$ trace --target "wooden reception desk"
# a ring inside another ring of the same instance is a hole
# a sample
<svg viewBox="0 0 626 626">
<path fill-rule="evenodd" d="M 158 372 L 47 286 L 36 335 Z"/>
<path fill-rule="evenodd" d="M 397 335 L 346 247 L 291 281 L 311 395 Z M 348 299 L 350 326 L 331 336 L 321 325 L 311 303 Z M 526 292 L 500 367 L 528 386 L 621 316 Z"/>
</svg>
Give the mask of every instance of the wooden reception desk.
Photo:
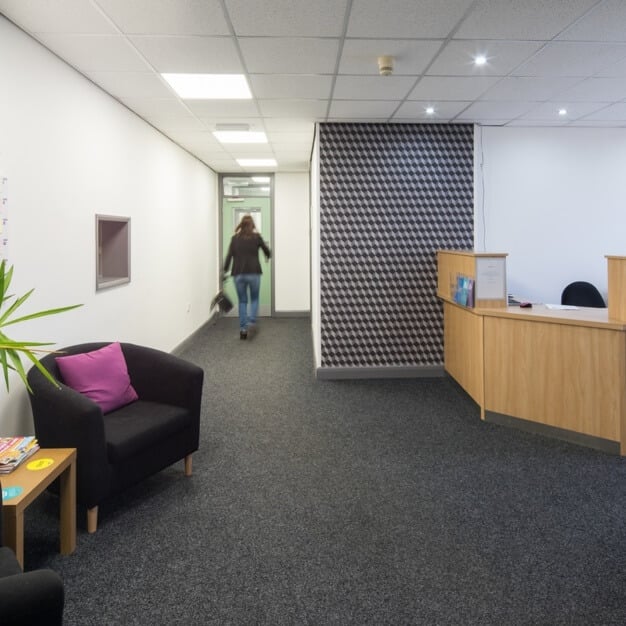
<svg viewBox="0 0 626 626">
<path fill-rule="evenodd" d="M 580 308 L 576 310 L 553 310 L 541 305 L 525 308 L 506 306 L 469 308 L 456 304 L 445 289 L 438 294 L 443 302 L 444 324 L 444 368 L 480 406 L 481 418 L 526 429 L 626 456 L 626 321 L 609 317 L 609 309 Z M 625 257 L 609 257 L 617 260 L 626 264 Z"/>
</svg>

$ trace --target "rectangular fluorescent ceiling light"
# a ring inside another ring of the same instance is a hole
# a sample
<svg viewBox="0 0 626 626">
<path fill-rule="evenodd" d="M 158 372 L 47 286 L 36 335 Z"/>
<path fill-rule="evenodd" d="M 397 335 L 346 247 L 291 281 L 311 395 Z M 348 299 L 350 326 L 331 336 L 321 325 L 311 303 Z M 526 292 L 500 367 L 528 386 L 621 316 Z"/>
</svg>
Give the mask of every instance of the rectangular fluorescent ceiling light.
<svg viewBox="0 0 626 626">
<path fill-rule="evenodd" d="M 244 76 L 239 74 L 200 74 L 178 73 L 163 73 L 162 76 L 180 97 L 184 99 L 251 99 L 252 95 Z"/>
<path fill-rule="evenodd" d="M 276 166 L 277 164 L 276 160 L 272 158 L 241 158 L 236 160 L 239 165 L 243 167 L 255 167 Z"/>
<path fill-rule="evenodd" d="M 229 130 L 217 130 L 212 133 L 220 143 L 227 144 L 263 143 L 267 143 L 267 138 L 265 132 Z"/>
<path fill-rule="evenodd" d="M 270 178 L 267 176 L 253 176 L 252 179 L 253 182 L 261 183 L 270 182 Z"/>
</svg>

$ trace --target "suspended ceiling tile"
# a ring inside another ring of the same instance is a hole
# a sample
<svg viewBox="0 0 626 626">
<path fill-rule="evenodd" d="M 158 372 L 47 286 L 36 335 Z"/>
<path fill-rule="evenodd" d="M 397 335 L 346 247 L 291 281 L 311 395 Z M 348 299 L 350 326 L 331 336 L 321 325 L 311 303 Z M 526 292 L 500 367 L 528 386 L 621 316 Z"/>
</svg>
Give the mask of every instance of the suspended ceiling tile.
<svg viewBox="0 0 626 626">
<path fill-rule="evenodd" d="M 410 40 L 370 39 L 347 39 L 343 46 L 338 74 L 367 75 L 379 75 L 378 56 L 388 55 L 394 57 L 394 75 L 410 75 L 415 76 L 421 74 L 442 45 L 443 40 L 421 41 Z"/>
<path fill-rule="evenodd" d="M 572 123 L 568 120 L 559 119 L 547 120 L 529 120 L 521 118 L 509 122 L 505 125 L 508 127 L 525 127 L 529 128 L 542 127 L 560 127 L 567 126 Z"/>
<path fill-rule="evenodd" d="M 132 36 L 131 41 L 157 72 L 166 73 L 243 73 L 243 68 L 236 47 L 231 38 L 227 37 L 177 36 Z"/>
<path fill-rule="evenodd" d="M 484 127 L 500 127 L 505 126 L 509 124 L 511 120 L 505 119 L 470 119 L 466 120 L 459 116 L 458 121 L 461 123 L 473 123 L 479 126 Z"/>
<path fill-rule="evenodd" d="M 185 106 L 179 99 L 172 97 L 168 98 L 123 98 L 123 103 L 142 117 L 172 116 L 175 115 L 188 114 L 189 110 Z"/>
<path fill-rule="evenodd" d="M 626 122 L 626 103 L 617 103 L 605 107 L 585 117 L 586 121 L 619 121 Z"/>
<path fill-rule="evenodd" d="M 276 158 L 282 161 L 289 160 L 307 160 L 310 158 L 311 150 L 311 145 L 299 150 L 291 150 L 279 145 L 274 147 L 274 153 L 276 154 Z"/>
<path fill-rule="evenodd" d="M 424 76 L 418 83 L 408 96 L 408 100 L 472 100 L 479 97 L 500 79 L 496 77 L 486 76 L 458 77 L 442 77 Z"/>
<path fill-rule="evenodd" d="M 39 40 L 48 48 L 67 61 L 73 66 L 81 71 L 125 71 L 148 72 L 151 68 L 126 38 L 120 35 L 70 35 L 53 33 L 40 35 Z"/>
<path fill-rule="evenodd" d="M 610 64 L 596 74 L 597 77 L 617 77 L 626 78 L 626 58 L 613 64 Z"/>
<path fill-rule="evenodd" d="M 292 145 L 296 144 L 305 145 L 309 145 L 313 138 L 313 133 L 311 129 L 311 132 L 302 132 L 288 131 L 282 132 L 274 131 L 268 132 L 268 137 L 272 142 L 273 145 Z"/>
<path fill-rule="evenodd" d="M 460 115 L 460 119 L 470 120 L 474 119 L 483 120 L 509 120 L 521 116 L 535 105 L 531 102 L 474 102 Z"/>
<path fill-rule="evenodd" d="M 309 120 L 282 118 L 267 118 L 265 121 L 265 127 L 270 132 L 274 131 L 291 132 L 309 132 L 312 139 L 315 128 L 315 123 Z"/>
<path fill-rule="evenodd" d="M 269 117 L 311 119 L 322 119 L 326 116 L 327 102 L 323 100 L 259 100 L 259 107 L 263 115 Z"/>
<path fill-rule="evenodd" d="M 189 35 L 229 35 L 229 29 L 219 0 L 160 0 L 156 2 L 152 0 L 97 0 L 101 7 L 124 33 L 131 34 L 166 34 Z"/>
<path fill-rule="evenodd" d="M 332 98 L 336 100 L 348 99 L 361 100 L 401 100 L 407 96 L 415 83 L 416 78 L 409 76 L 382 76 L 337 76 Z"/>
<path fill-rule="evenodd" d="M 433 121 L 452 120 L 471 104 L 471 101 L 456 102 L 442 101 L 408 101 L 403 103 L 398 109 L 394 116 L 393 121 L 411 119 L 416 119 L 422 121 Z M 426 109 L 431 105 L 435 110 L 433 114 L 427 114 Z"/>
<path fill-rule="evenodd" d="M 448 43 L 427 71 L 427 75 L 452 76 L 505 76 L 536 52 L 541 46 L 541 42 L 528 42 L 484 41 L 452 41 Z M 487 59 L 486 65 L 479 67 L 475 66 L 474 59 L 479 54 L 485 55 Z"/>
<path fill-rule="evenodd" d="M 158 128 L 167 133 L 174 131 L 191 131 L 202 132 L 207 130 L 207 126 L 198 118 L 190 115 L 176 115 L 172 116 L 158 116 L 146 117 L 147 121 L 154 124 Z"/>
<path fill-rule="evenodd" d="M 626 3 L 622 0 L 607 0 L 596 5 L 591 11 L 556 37 L 561 40 L 617 42 L 623 41 L 626 30 Z"/>
<path fill-rule="evenodd" d="M 184 102 L 192 112 L 201 117 L 210 118 L 234 118 L 255 117 L 259 114 L 254 100 L 186 100 Z"/>
<path fill-rule="evenodd" d="M 205 157 L 207 164 L 211 167 L 217 172 L 241 172 L 244 170 L 239 165 L 234 158 L 230 158 L 222 159 L 215 158 L 208 156 L 210 157 Z"/>
<path fill-rule="evenodd" d="M 539 101 L 546 100 L 558 94 L 572 85 L 580 79 L 569 77 L 507 77 L 499 80 L 499 82 L 485 92 L 480 99 L 485 100 L 499 101 L 516 100 Z"/>
<path fill-rule="evenodd" d="M 222 146 L 215 138 L 211 132 L 205 129 L 200 131 L 191 131 L 183 129 L 172 129 L 168 134 L 177 141 L 189 147 L 197 148 L 205 153 L 212 151 L 216 154 L 223 155 L 223 150 Z"/>
<path fill-rule="evenodd" d="M 413 39 L 420 38 L 429 38 L 438 39 L 445 38 L 462 17 L 473 0 L 396 0 L 385 2 L 378 0 L 353 0 L 347 32 L 348 37 L 405 38 Z"/>
<path fill-rule="evenodd" d="M 165 98 L 172 97 L 172 92 L 160 77 L 154 73 L 132 72 L 96 72 L 87 72 L 88 77 L 112 95 L 120 99 L 131 98 Z"/>
<path fill-rule="evenodd" d="M 367 119 L 383 121 L 391 116 L 400 103 L 399 101 L 365 101 L 333 100 L 329 112 L 329 118 L 337 120 L 358 119 Z"/>
<path fill-rule="evenodd" d="M 307 158 L 297 159 L 299 158 L 290 158 L 282 159 L 278 161 L 281 171 L 286 172 L 288 171 L 293 172 L 305 172 L 309 171 L 310 164 L 310 160 L 307 156 Z"/>
<path fill-rule="evenodd" d="M 626 98 L 626 81 L 622 78 L 594 78 L 585 79 L 579 82 L 568 89 L 558 93 L 555 97 L 565 100 L 584 102 L 612 102 Z"/>
<path fill-rule="evenodd" d="M 226 119 L 222 117 L 208 117 L 203 115 L 201 116 L 204 123 L 212 130 L 219 130 L 216 126 L 225 124 L 230 125 L 243 125 L 248 127 L 248 130 L 260 132 L 265 130 L 265 126 L 263 118 L 259 117 L 229 117 Z"/>
<path fill-rule="evenodd" d="M 333 74 L 335 69 L 339 39 L 263 38 L 244 38 L 239 41 L 247 71 L 253 74 Z"/>
<path fill-rule="evenodd" d="M 612 120 L 590 120 L 584 119 L 576 122 L 576 127 L 585 127 L 608 128 L 621 128 L 626 127 L 626 121 Z"/>
<path fill-rule="evenodd" d="M 528 112 L 521 116 L 521 119 L 541 121 L 542 120 L 553 120 L 556 122 L 571 122 L 605 107 L 606 103 L 596 102 L 575 102 L 564 101 L 560 102 L 548 102 L 539 104 L 529 110 Z M 561 116 L 557 113 L 561 109 L 565 109 L 568 114 Z"/>
<path fill-rule="evenodd" d="M 304 99 L 327 99 L 330 95 L 332 80 L 332 76 L 308 75 L 274 75 L 254 74 L 250 77 L 251 88 L 255 97 L 263 99 L 272 99 L 289 98 L 293 99 L 294 95 Z"/>
<path fill-rule="evenodd" d="M 596 0 L 558 0 L 554 1 L 538 0 L 511 1 L 493 0 L 480 0 L 455 34 L 455 38 L 539 40 L 549 40 L 556 36 L 574 20 L 580 17 L 598 1 Z"/>
<path fill-rule="evenodd" d="M 269 3 L 265 0 L 226 0 L 225 5 L 237 36 L 260 36 L 337 37 L 341 35 L 348 0 L 273 0 Z"/>
<path fill-rule="evenodd" d="M 614 63 L 626 59 L 626 47 L 618 44 L 555 42 L 547 44 L 534 56 L 515 70 L 512 74 L 520 76 L 575 76 L 584 77 L 592 75 L 604 69 Z"/>
<path fill-rule="evenodd" d="M 0 11 L 6 16 L 27 31 L 33 33 L 70 33 L 93 34 L 115 34 L 117 30 L 107 17 L 93 4 L 84 0 L 65 0 L 61 2 L 56 2 L 37 0 L 0 0 Z"/>
</svg>

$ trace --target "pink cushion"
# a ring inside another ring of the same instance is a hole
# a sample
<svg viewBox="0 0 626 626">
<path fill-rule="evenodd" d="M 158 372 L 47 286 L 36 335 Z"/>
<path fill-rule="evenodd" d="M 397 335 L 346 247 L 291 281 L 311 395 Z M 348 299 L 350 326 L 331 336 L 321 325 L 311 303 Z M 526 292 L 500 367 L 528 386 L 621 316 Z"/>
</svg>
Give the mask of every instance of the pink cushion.
<svg viewBox="0 0 626 626">
<path fill-rule="evenodd" d="M 125 359 L 119 342 L 115 342 L 94 351 L 75 355 L 56 357 L 56 361 L 65 384 L 88 397 L 102 408 L 104 414 L 138 399 L 138 395 L 131 384 Z"/>
</svg>

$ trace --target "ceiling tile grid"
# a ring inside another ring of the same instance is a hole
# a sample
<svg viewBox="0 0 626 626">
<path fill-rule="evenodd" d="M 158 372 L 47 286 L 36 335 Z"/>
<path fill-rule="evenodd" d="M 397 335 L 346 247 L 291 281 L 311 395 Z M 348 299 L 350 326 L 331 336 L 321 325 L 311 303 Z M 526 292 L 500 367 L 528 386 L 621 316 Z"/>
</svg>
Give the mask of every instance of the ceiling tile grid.
<svg viewBox="0 0 626 626">
<path fill-rule="evenodd" d="M 273 171 L 307 171 L 316 122 L 471 122 L 488 125 L 582 126 L 624 126 L 626 122 L 626 3 L 622 0 L 386 0 L 170 0 L 0 0 L 0 13 L 101 88 L 216 171 L 245 172 L 234 159 L 247 155 L 274 157 L 278 163 Z M 244 74 L 253 96 L 250 100 L 182 100 L 160 74 L 187 73 Z M 267 144 L 221 144 L 211 133 L 223 124 L 236 124 L 267 133 Z M 392 76 L 380 76 L 378 58 L 384 55 L 393 57 Z M 477 54 L 485 57 L 484 65 L 475 65 Z"/>
</svg>

